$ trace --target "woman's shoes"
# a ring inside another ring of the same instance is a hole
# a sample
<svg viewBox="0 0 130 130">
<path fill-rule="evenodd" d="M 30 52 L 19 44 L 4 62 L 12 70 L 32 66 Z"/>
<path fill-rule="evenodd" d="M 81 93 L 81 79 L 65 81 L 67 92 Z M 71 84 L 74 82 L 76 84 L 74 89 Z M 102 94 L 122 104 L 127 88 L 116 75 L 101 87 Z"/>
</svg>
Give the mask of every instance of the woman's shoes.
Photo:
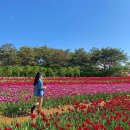
<svg viewBox="0 0 130 130">
<path fill-rule="evenodd" d="M 35 104 L 31 109 L 31 113 L 33 113 L 33 112 L 36 107 Z"/>
</svg>

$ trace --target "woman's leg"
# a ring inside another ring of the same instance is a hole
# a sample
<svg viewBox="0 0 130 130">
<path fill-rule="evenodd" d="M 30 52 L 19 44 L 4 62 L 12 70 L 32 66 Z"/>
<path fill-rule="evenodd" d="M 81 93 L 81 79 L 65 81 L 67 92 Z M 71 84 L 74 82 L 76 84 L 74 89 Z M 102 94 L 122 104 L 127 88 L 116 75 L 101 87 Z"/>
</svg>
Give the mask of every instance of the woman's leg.
<svg viewBox="0 0 130 130">
<path fill-rule="evenodd" d="M 33 113 L 33 112 L 36 107 L 35 104 L 31 109 L 31 113 Z"/>
<path fill-rule="evenodd" d="M 43 99 L 42 95 L 41 97 L 37 97 L 37 102 L 39 103 L 38 106 L 38 111 L 41 111 Z"/>
<path fill-rule="evenodd" d="M 32 114 L 35 108 L 36 108 L 37 104 L 36 104 L 31 108 L 31 112 Z M 35 100 L 36 100 L 36 99 L 35 98 Z"/>
</svg>

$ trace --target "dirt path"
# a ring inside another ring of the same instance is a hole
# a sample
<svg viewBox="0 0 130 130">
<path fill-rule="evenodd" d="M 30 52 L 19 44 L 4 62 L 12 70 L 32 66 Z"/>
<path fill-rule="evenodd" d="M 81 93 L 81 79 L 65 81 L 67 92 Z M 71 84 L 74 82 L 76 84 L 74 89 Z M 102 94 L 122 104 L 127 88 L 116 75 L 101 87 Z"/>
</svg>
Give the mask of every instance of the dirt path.
<svg viewBox="0 0 130 130">
<path fill-rule="evenodd" d="M 66 105 L 59 107 L 55 108 L 51 108 L 47 109 L 47 108 L 42 109 L 42 111 L 46 114 L 44 115 L 49 115 L 57 112 L 60 113 L 62 113 L 68 111 L 68 108 L 71 108 L 72 110 L 73 106 L 71 105 Z M 30 116 L 22 117 L 13 118 L 7 117 L 0 115 L 0 123 L 4 123 L 9 124 L 13 121 L 17 120 L 17 122 L 24 122 L 29 120 L 30 118 Z"/>
<path fill-rule="evenodd" d="M 61 113 L 68 111 L 68 108 L 73 109 L 75 108 L 71 105 L 63 105 L 65 106 L 60 106 L 55 108 L 51 108 L 47 109 L 47 108 L 42 109 L 42 111 L 46 114 L 44 115 L 48 115 L 56 113 L 56 112 Z M 9 124 L 13 121 L 15 121 L 15 120 L 20 123 L 20 122 L 24 122 L 29 120 L 30 118 L 30 116 L 22 117 L 13 118 L 5 117 L 1 115 L 0 116 L 0 123 L 4 123 Z M 92 105 L 90 104 L 79 103 L 81 104 L 79 105 L 85 105 L 86 107 L 87 109 L 88 107 L 88 106 Z M 105 105 L 104 104 L 104 102 L 102 102 L 98 105 L 101 106 Z"/>
</svg>

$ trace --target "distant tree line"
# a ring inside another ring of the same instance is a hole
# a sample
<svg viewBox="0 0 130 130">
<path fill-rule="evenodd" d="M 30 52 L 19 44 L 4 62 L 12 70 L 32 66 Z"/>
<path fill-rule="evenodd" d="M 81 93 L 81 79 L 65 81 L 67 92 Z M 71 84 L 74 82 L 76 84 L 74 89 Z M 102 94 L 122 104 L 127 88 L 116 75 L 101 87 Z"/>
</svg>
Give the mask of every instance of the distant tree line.
<svg viewBox="0 0 130 130">
<path fill-rule="evenodd" d="M 24 46 L 17 49 L 16 48 L 13 44 L 8 44 L 8 43 L 0 46 L 0 76 L 19 76 L 25 77 L 25 76 L 29 77 L 34 76 L 37 71 L 41 71 L 44 72 L 45 76 L 49 77 L 54 76 L 106 76 L 117 75 L 121 75 L 122 71 L 122 69 L 127 70 L 129 69 L 126 67 L 122 67 L 122 64 L 127 62 L 128 61 L 128 57 L 126 53 L 125 54 L 123 50 L 116 48 L 109 48 L 111 47 L 104 48 L 98 49 L 100 48 L 93 48 L 88 52 L 84 50 L 84 48 L 75 49 L 74 52 L 70 51 L 69 49 L 65 50 L 52 48 L 46 46 L 36 47 L 32 47 Z"/>
</svg>

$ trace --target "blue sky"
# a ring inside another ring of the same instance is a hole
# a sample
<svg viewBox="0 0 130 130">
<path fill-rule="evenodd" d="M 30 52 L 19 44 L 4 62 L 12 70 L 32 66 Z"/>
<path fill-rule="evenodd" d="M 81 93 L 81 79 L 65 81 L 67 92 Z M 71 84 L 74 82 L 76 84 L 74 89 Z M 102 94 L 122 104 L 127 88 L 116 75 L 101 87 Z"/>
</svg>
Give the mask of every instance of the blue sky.
<svg viewBox="0 0 130 130">
<path fill-rule="evenodd" d="M 109 47 L 120 48 L 126 52 L 130 55 L 130 0 L 1 0 L 0 3 L 0 45 L 7 43 L 12 43 L 18 48 L 25 45 L 30 46 L 41 46 L 46 45 L 49 47 L 60 48 L 65 49 L 69 49 L 73 50 L 79 48 L 84 48 L 88 51 L 93 47 L 101 48 L 102 47 Z"/>
</svg>

